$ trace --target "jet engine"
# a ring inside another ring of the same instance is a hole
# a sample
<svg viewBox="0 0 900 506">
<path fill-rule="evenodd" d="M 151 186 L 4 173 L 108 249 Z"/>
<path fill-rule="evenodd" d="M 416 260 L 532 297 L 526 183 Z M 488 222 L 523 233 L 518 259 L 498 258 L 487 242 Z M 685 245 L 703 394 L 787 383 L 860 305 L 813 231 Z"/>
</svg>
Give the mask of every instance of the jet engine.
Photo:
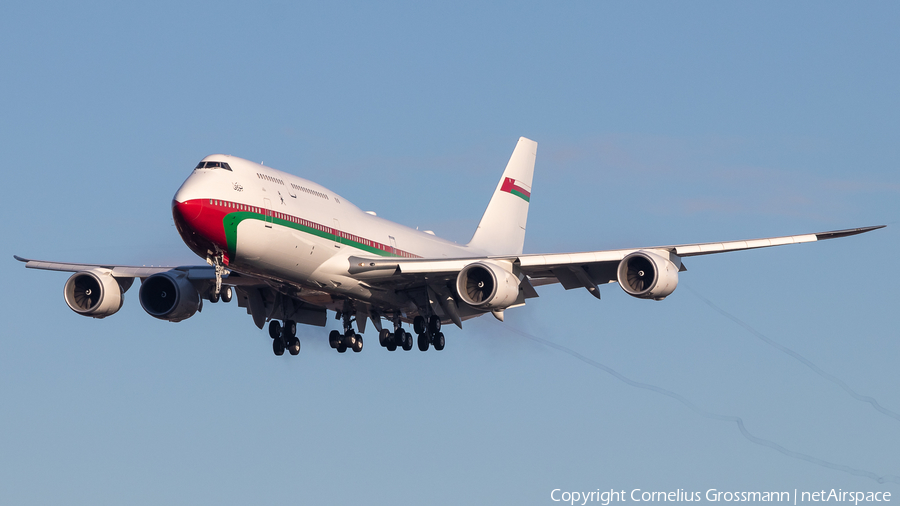
<svg viewBox="0 0 900 506">
<path fill-rule="evenodd" d="M 495 264 L 487 262 L 475 262 L 464 267 L 458 275 L 456 286 L 457 292 L 465 303 L 475 308 L 487 310 L 499 309 L 509 307 L 517 300 L 519 292 L 519 280 L 510 272 Z"/>
<path fill-rule="evenodd" d="M 189 318 L 197 312 L 200 306 L 200 298 L 198 290 L 186 277 L 185 273 L 176 270 L 172 270 L 153 275 L 143 280 L 139 294 L 140 303 L 146 312 L 156 318 L 173 322 L 177 322 Z"/>
<path fill-rule="evenodd" d="M 618 282 L 624 291 L 632 296 L 645 299 L 662 300 L 673 292 L 677 286 L 679 269 L 673 262 L 654 253 L 645 251 L 636 251 L 623 258 L 619 264 L 617 272 Z"/>
<path fill-rule="evenodd" d="M 74 311 L 79 314 L 100 319 L 114 314 L 121 308 L 124 301 L 123 293 L 134 280 L 130 278 L 122 282 L 128 286 L 123 285 L 107 271 L 99 269 L 92 269 L 84 271 L 77 272 L 70 277 L 64 287 L 64 295 L 67 305 Z"/>
</svg>

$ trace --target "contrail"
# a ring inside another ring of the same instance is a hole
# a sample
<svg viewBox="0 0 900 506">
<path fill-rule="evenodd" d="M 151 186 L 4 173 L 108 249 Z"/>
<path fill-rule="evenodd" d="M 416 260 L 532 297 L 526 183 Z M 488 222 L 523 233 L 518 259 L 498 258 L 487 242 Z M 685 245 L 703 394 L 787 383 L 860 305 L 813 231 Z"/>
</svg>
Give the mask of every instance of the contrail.
<svg viewBox="0 0 900 506">
<path fill-rule="evenodd" d="M 753 443 L 773 449 L 789 457 L 801 460 L 827 468 L 844 472 L 852 475 L 870 478 L 879 483 L 900 483 L 900 476 L 890 475 L 881 475 L 847 466 L 836 464 L 798 452 L 789 450 L 774 442 L 754 436 L 745 428 L 743 420 L 739 417 L 716 414 L 700 408 L 681 395 L 663 388 L 629 379 L 606 365 L 589 358 L 569 348 L 535 336 L 506 324 L 503 328 L 528 339 L 567 354 L 593 367 L 601 370 L 621 381 L 633 387 L 655 392 L 673 399 L 681 403 L 699 415 L 711 419 L 735 423 L 743 436 Z"/>
<path fill-rule="evenodd" d="M 774 341 L 756 330 L 748 324 L 719 307 L 709 300 L 688 286 L 683 285 L 697 297 L 713 309 L 719 313 L 742 327 L 759 339 L 771 346 L 801 362 L 821 377 L 837 385 L 858 401 L 869 403 L 875 409 L 885 415 L 895 419 L 900 423 L 900 414 L 883 407 L 872 397 L 860 395 L 852 389 L 840 379 L 824 371 L 807 359 L 798 353 Z"/>
</svg>

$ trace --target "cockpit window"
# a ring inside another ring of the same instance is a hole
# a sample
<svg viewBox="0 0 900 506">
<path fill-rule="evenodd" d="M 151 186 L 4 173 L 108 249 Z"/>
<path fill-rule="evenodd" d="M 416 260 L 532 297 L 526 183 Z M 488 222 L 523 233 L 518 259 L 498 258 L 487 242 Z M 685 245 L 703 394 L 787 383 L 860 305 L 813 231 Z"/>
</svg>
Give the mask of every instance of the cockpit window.
<svg viewBox="0 0 900 506">
<path fill-rule="evenodd" d="M 220 168 L 232 171 L 232 170 L 227 162 L 209 161 L 201 161 L 194 169 L 200 169 L 204 168 L 209 169 L 213 169 Z"/>
</svg>

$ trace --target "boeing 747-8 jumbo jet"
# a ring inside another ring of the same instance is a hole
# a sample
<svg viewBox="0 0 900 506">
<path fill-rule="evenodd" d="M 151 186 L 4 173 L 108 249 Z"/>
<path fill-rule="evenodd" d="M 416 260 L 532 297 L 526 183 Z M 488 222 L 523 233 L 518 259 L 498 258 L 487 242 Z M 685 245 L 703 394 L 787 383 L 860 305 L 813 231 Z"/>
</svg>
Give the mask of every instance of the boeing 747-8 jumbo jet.
<svg viewBox="0 0 900 506">
<path fill-rule="evenodd" d="M 211 155 L 201 161 L 174 196 L 172 210 L 176 228 L 185 242 L 208 266 L 146 267 L 48 262 L 15 257 L 29 268 L 74 272 L 64 286 L 64 300 L 79 315 L 104 318 L 118 312 L 135 278 L 142 279 L 138 297 L 144 310 L 155 318 L 177 323 L 200 311 L 204 302 L 231 301 L 234 297 L 261 330 L 267 321 L 275 355 L 300 353 L 297 323 L 325 327 L 328 309 L 343 321 L 343 330 L 329 333 L 330 346 L 340 352 L 361 350 L 368 319 L 379 333 L 379 343 L 390 351 L 413 348 L 413 337 L 401 325 L 412 322 L 419 350 L 442 350 L 446 342 L 440 326 L 451 322 L 461 328 L 464 320 L 490 313 L 502 321 L 506 309 L 523 305 L 527 299 L 539 296 L 534 287 L 558 282 L 566 289 L 584 288 L 599 300 L 599 285 L 617 282 L 626 293 L 640 299 L 662 300 L 675 290 L 685 257 L 845 237 L 877 229 L 881 226 L 764 239 L 556 254 L 522 254 L 537 142 L 520 138 L 471 241 L 463 246 L 380 218 L 371 212 L 364 212 L 333 192 L 314 182 L 233 156 Z"/>
</svg>

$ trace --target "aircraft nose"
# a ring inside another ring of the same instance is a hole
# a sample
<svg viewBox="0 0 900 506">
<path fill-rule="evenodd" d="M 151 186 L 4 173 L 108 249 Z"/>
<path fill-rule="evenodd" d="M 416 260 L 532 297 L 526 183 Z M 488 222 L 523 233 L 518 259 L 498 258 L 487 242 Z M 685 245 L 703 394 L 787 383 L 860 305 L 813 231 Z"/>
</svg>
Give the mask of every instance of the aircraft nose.
<svg viewBox="0 0 900 506">
<path fill-rule="evenodd" d="M 188 225 L 194 225 L 196 221 L 200 216 L 202 209 L 202 203 L 204 195 L 203 181 L 195 173 L 188 177 L 177 191 L 173 197 L 172 205 L 174 214 L 176 213 L 181 216 Z"/>
<path fill-rule="evenodd" d="M 204 198 L 195 198 L 179 202 L 177 198 L 172 200 L 172 212 L 176 227 L 184 240 L 189 244 L 204 244 L 203 249 L 216 245 L 221 248 L 225 248 L 227 244 L 223 223 L 226 213 L 225 209 L 217 209 L 215 205 L 211 205 L 211 200 Z"/>
<path fill-rule="evenodd" d="M 174 200 L 180 203 L 184 203 L 192 200 L 201 199 L 205 196 L 208 196 L 206 191 L 210 181 L 209 174 L 199 174 L 195 172 L 190 175 L 182 184 L 173 197 Z"/>
<path fill-rule="evenodd" d="M 188 200 L 179 202 L 176 193 L 176 198 L 172 200 L 173 213 L 180 216 L 186 224 L 192 225 L 200 216 L 202 209 L 202 204 L 196 200 Z"/>
</svg>

